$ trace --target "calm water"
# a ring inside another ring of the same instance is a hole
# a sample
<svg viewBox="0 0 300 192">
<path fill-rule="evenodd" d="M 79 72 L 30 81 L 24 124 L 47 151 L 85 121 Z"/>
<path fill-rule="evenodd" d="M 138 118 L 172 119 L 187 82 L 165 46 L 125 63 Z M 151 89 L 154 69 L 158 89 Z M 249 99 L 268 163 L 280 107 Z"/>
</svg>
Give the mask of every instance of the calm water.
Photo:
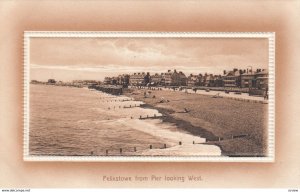
<svg viewBox="0 0 300 192">
<path fill-rule="evenodd" d="M 122 147 L 122 155 L 137 155 L 146 154 L 149 149 L 149 145 L 158 150 L 157 154 L 160 154 L 159 148 L 162 148 L 165 144 L 169 147 L 178 145 L 178 141 L 195 140 L 203 143 L 206 139 L 192 136 L 187 133 L 180 131 L 173 124 L 163 123 L 160 119 L 139 120 L 140 115 L 145 116 L 157 116 L 162 115 L 156 110 L 137 107 L 142 103 L 138 101 L 134 101 L 127 97 L 123 96 L 114 96 L 97 91 L 94 91 L 83 88 L 76 88 L 41 85 L 30 85 L 30 134 L 29 149 L 31 155 L 105 155 L 106 150 L 109 150 L 109 155 L 119 155 Z M 206 151 L 217 151 L 216 154 L 221 152 L 214 146 L 208 147 Z M 133 152 L 135 147 L 138 152 Z"/>
</svg>

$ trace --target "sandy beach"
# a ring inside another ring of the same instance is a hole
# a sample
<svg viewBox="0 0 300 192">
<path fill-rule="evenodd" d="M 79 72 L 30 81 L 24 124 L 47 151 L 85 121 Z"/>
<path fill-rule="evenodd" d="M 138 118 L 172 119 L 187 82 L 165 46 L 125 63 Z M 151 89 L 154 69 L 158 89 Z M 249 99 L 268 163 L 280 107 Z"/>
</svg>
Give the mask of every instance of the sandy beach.
<svg viewBox="0 0 300 192">
<path fill-rule="evenodd" d="M 256 103 L 244 101 L 233 100 L 228 98 L 213 98 L 209 95 L 193 94 L 168 90 L 153 90 L 132 88 L 125 91 L 125 95 L 134 99 L 145 103 L 144 107 L 156 109 L 166 117 L 162 118 L 164 122 L 172 123 L 181 129 L 195 136 L 206 138 L 206 144 L 211 145 L 216 145 L 220 147 L 222 151 L 222 155 L 231 156 L 265 156 L 267 147 L 267 104 L 261 103 Z M 163 99 L 168 102 L 159 102 Z M 146 90 L 146 99 L 144 96 Z"/>
</svg>

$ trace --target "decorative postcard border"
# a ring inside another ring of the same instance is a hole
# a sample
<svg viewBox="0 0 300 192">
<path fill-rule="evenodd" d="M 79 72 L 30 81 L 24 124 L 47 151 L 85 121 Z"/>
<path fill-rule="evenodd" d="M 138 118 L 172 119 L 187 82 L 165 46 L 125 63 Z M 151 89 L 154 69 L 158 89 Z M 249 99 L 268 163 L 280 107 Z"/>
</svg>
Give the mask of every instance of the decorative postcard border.
<svg viewBox="0 0 300 192">
<path fill-rule="evenodd" d="M 128 32 L 90 31 L 24 31 L 24 60 L 23 62 L 24 66 L 23 93 L 24 95 L 23 112 L 23 161 L 65 161 L 88 162 L 274 162 L 275 160 L 275 32 L 132 32 L 128 31 Z M 30 38 L 34 37 L 56 38 L 63 37 L 83 38 L 100 37 L 104 37 L 108 38 L 115 37 L 129 37 L 136 38 L 140 37 L 145 38 L 192 38 L 190 37 L 199 38 L 267 38 L 269 43 L 269 63 L 268 67 L 269 71 L 269 90 L 268 113 L 268 152 L 267 157 L 223 157 L 197 156 L 178 157 L 174 156 L 170 157 L 160 156 L 162 157 L 153 156 L 135 157 L 125 156 L 39 156 L 29 155 L 29 121 L 30 111 L 29 104 L 30 62 Z"/>
</svg>

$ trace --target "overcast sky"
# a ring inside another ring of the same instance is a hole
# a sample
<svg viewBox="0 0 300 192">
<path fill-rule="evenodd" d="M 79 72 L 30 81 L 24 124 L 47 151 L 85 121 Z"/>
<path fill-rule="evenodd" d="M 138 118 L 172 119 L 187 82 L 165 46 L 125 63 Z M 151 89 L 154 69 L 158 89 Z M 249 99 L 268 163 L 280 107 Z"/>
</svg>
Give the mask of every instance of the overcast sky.
<svg viewBox="0 0 300 192">
<path fill-rule="evenodd" d="M 141 72 L 159 73 L 165 72 L 169 69 L 173 70 L 182 71 L 187 75 L 192 74 L 206 73 L 222 74 L 223 70 L 229 70 L 233 68 L 238 68 L 245 69 L 251 65 L 253 69 L 260 68 L 267 68 L 268 64 L 268 40 L 260 38 L 255 39 L 251 38 L 247 39 L 231 38 L 55 38 L 31 38 L 30 43 L 30 65 L 31 79 L 41 80 L 44 81 L 50 78 L 58 80 L 68 81 L 76 79 L 88 79 L 103 80 L 105 76 L 109 76 L 126 73 Z"/>
</svg>

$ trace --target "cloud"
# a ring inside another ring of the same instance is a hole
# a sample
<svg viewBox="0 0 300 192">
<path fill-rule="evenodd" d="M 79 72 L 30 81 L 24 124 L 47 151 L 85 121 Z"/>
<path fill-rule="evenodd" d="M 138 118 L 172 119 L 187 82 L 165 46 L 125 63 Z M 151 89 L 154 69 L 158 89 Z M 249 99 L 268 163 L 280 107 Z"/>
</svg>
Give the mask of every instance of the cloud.
<svg viewBox="0 0 300 192">
<path fill-rule="evenodd" d="M 87 77 L 92 74 L 103 76 L 108 74 L 142 72 L 161 73 L 173 68 L 182 71 L 187 74 L 192 73 L 213 73 L 220 74 L 224 69 L 229 70 L 233 68 L 245 68 L 248 66 L 255 68 L 266 68 L 268 65 L 268 45 L 267 40 L 261 39 L 228 39 L 188 38 L 184 39 L 174 38 L 32 38 L 30 44 L 30 58 L 31 68 L 38 79 L 38 72 L 43 71 L 43 75 L 59 73 L 63 79 L 63 73 L 68 73 L 69 77 L 76 78 L 80 73 Z M 72 76 L 71 73 L 77 74 Z"/>
<path fill-rule="evenodd" d="M 137 67 L 133 66 L 111 65 L 99 66 L 80 66 L 60 65 L 61 66 L 53 65 L 45 65 L 31 64 L 30 66 L 31 70 L 43 69 L 43 70 L 47 69 L 48 70 L 54 70 L 75 71 L 89 72 L 102 73 L 113 73 L 118 74 L 122 73 L 131 74 L 135 72 L 140 72 L 161 73 L 169 71 L 167 70 L 172 70 L 176 69 L 178 71 L 187 72 L 197 74 L 195 73 L 200 73 L 208 70 L 209 72 L 209 67 L 203 67 L 199 66 L 191 67 L 187 68 L 186 66 L 171 66 L 173 67 L 167 66 L 154 67 L 150 66 L 141 66 Z"/>
</svg>

